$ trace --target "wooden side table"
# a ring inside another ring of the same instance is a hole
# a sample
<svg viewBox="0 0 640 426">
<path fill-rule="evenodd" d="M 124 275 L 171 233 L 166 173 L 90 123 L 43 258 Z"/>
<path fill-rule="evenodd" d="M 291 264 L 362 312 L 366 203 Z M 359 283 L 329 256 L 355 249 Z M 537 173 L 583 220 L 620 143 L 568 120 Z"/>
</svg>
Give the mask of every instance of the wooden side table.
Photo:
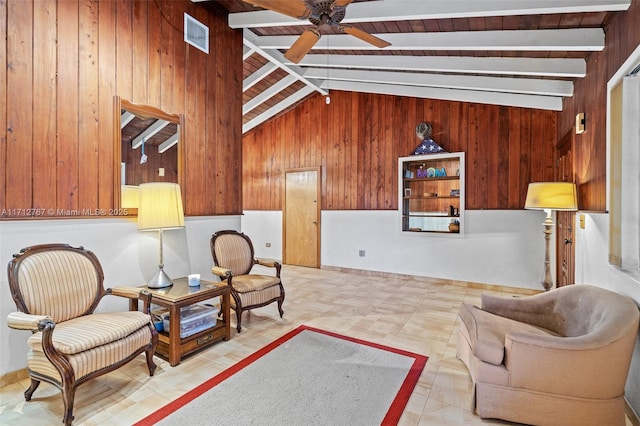
<svg viewBox="0 0 640 426">
<path fill-rule="evenodd" d="M 175 366 L 179 364 L 184 356 L 209 346 L 217 341 L 230 339 L 230 293 L 228 285 L 201 280 L 199 287 L 188 287 L 188 278 L 182 277 L 173 280 L 173 286 L 160 289 L 152 289 L 145 286 L 139 287 L 148 291 L 152 294 L 152 303 L 167 308 L 170 315 L 170 329 L 159 333 L 159 339 L 156 354 L 168 360 L 171 366 Z M 180 312 L 182 307 L 187 306 L 220 296 L 222 317 L 217 320 L 216 325 L 184 338 L 180 338 Z M 138 310 L 138 299 L 130 299 L 130 310 Z"/>
</svg>

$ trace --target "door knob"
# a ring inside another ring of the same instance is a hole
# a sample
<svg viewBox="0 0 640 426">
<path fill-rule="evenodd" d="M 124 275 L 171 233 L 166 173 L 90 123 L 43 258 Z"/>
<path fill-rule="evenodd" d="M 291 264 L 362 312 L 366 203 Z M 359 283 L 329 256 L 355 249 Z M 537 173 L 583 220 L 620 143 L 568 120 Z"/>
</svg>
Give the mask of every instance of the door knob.
<svg viewBox="0 0 640 426">
<path fill-rule="evenodd" d="M 564 241 L 565 245 L 568 244 L 572 244 L 572 240 L 570 239 L 565 239 Z"/>
</svg>

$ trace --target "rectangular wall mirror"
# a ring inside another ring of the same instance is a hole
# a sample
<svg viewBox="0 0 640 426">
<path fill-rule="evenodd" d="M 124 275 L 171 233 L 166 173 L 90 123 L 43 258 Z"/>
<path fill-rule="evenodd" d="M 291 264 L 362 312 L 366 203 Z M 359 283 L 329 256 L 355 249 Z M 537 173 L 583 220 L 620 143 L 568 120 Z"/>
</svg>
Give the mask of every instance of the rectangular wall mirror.
<svg viewBox="0 0 640 426">
<path fill-rule="evenodd" d="M 116 96 L 114 111 L 114 156 L 117 170 L 121 171 L 115 175 L 115 200 L 117 208 L 127 208 L 132 216 L 137 212 L 135 197 L 132 203 L 130 196 L 139 184 L 151 182 L 176 182 L 183 188 L 184 115 L 168 113 L 152 106 L 135 104 Z"/>
</svg>

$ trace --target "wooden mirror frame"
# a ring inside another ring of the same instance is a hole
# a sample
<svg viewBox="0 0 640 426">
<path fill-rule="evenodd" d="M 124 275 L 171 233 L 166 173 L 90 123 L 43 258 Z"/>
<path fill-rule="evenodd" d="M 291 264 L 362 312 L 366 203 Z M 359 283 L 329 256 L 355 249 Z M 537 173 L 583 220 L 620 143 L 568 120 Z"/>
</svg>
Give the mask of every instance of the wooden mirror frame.
<svg viewBox="0 0 640 426">
<path fill-rule="evenodd" d="M 185 202 L 184 180 L 185 166 L 184 168 L 185 137 L 185 120 L 183 114 L 173 114 L 165 112 L 156 107 L 145 105 L 135 104 L 115 95 L 114 100 L 113 133 L 114 137 L 114 209 L 120 209 L 121 205 L 121 187 L 124 183 L 121 180 L 122 144 L 121 121 L 121 114 L 122 108 L 141 118 L 153 118 L 162 119 L 177 124 L 179 137 L 177 147 L 177 155 L 178 183 L 182 189 L 183 206 Z M 135 213 L 131 212 L 127 216 L 137 216 L 137 209 L 135 209 Z"/>
</svg>

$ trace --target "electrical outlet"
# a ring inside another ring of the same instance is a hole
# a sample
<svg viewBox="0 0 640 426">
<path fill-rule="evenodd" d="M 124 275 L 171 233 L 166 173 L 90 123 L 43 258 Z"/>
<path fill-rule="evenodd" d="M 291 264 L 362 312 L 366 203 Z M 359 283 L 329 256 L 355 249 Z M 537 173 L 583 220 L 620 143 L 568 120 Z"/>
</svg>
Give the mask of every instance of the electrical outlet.
<svg viewBox="0 0 640 426">
<path fill-rule="evenodd" d="M 164 177 L 165 175 L 165 169 L 163 168 L 159 168 L 158 171 L 158 173 L 160 177 Z"/>
<path fill-rule="evenodd" d="M 365 250 L 359 250 L 359 257 L 365 257 Z"/>
<path fill-rule="evenodd" d="M 585 229 L 585 216 L 584 214 L 580 214 L 579 217 L 579 224 L 581 229 Z"/>
<path fill-rule="evenodd" d="M 264 245 L 268 248 L 271 247 L 271 243 L 268 242 Z"/>
</svg>

